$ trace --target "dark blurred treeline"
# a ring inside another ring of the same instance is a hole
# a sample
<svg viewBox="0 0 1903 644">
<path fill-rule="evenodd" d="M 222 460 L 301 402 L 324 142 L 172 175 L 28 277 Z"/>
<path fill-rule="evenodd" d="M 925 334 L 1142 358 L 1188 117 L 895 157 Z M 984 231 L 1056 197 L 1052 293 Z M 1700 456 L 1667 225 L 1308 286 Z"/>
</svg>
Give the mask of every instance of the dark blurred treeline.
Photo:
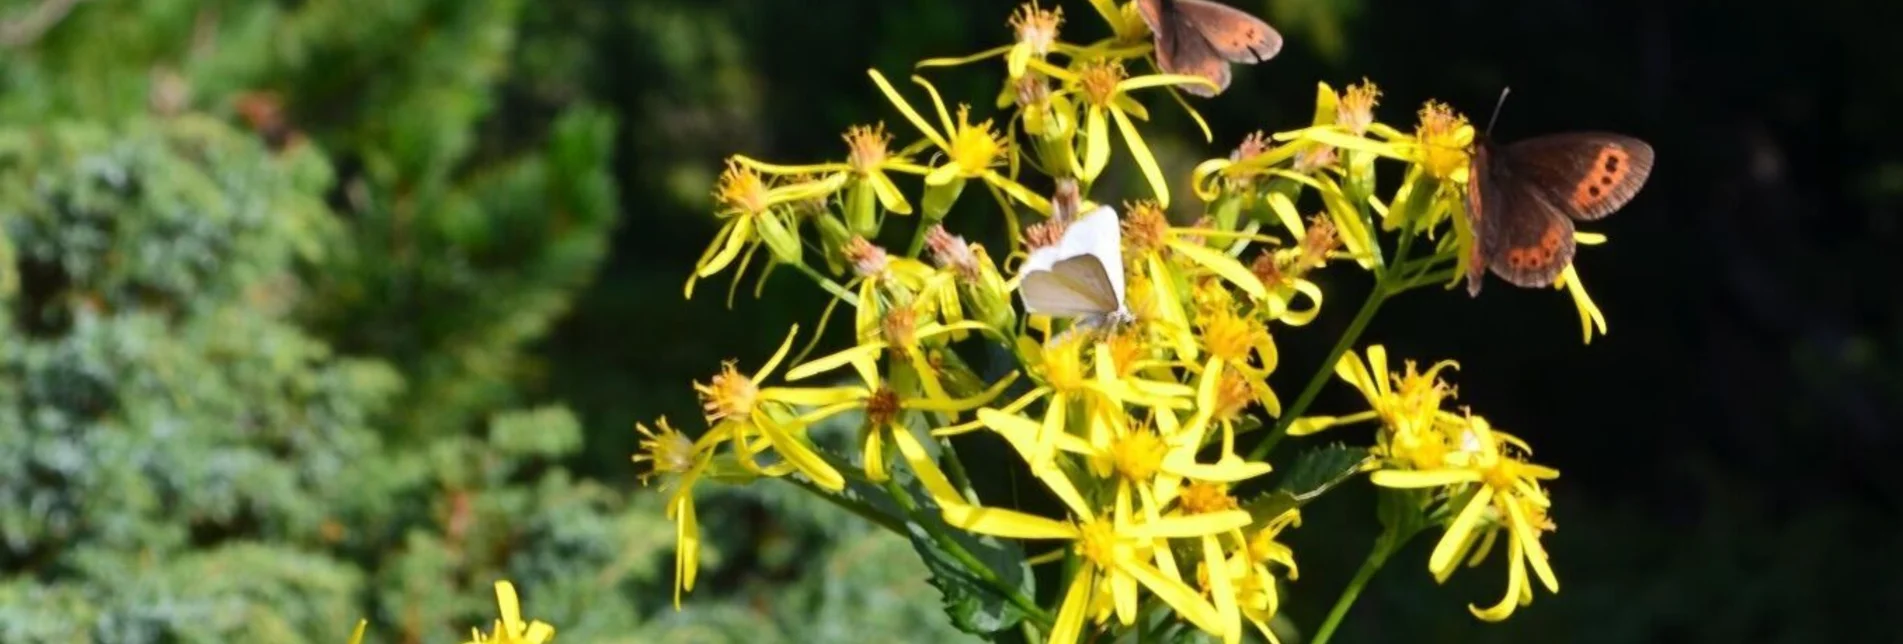
<svg viewBox="0 0 1903 644">
<path fill-rule="evenodd" d="M 672 530 L 632 477 L 633 422 L 665 414 L 690 428 L 697 416 L 690 386 L 731 356 L 758 363 L 794 321 L 810 327 L 823 296 L 782 274 L 753 299 L 751 277 L 727 310 L 724 275 L 682 301 L 680 285 L 714 230 L 707 193 L 727 153 L 795 163 L 840 158 L 845 126 L 883 120 L 903 137 L 908 128 L 865 79 L 868 66 L 898 77 L 920 58 L 968 53 L 1004 42 L 1011 1 L 503 0 L 356 1 L 0 0 L 0 216 L 16 257 L 69 268 L 51 273 L 19 270 L 0 344 L 9 391 L 127 390 L 111 397 L 0 393 L 11 471 L 110 471 L 109 455 L 72 466 L 72 446 L 106 442 L 129 454 L 167 443 L 154 428 L 314 423 L 342 438 L 315 448 L 218 428 L 147 472 L 98 484 L 0 478 L 10 513 L 145 487 L 188 490 L 155 502 L 79 510 L 58 526 L 9 519 L 0 610 L 7 641 L 215 639 L 248 632 L 142 606 L 225 602 L 308 607 L 271 616 L 312 641 L 341 641 L 357 614 L 416 641 L 437 641 L 485 618 L 490 577 L 514 577 L 530 610 L 582 641 L 829 641 L 845 634 L 946 632 L 910 552 L 799 496 L 769 489 L 715 492 L 702 511 L 711 548 L 701 587 L 678 616 L 665 609 Z M 1209 146 L 1175 110 L 1156 110 L 1159 158 L 1178 175 L 1255 131 L 1306 123 L 1316 82 L 1376 81 L 1385 92 L 1379 118 L 1405 129 L 1422 100 L 1446 100 L 1483 125 L 1502 87 L 1513 87 L 1494 134 L 1505 140 L 1565 129 L 1614 129 L 1650 140 L 1660 159 L 1650 184 L 1630 208 L 1592 228 L 1612 241 L 1580 251 L 1580 273 L 1610 319 L 1611 334 L 1583 347 L 1566 295 L 1489 285 L 1482 298 L 1422 292 L 1393 303 L 1366 338 L 1406 357 L 1460 359 L 1460 400 L 1532 442 L 1560 471 L 1552 546 L 1563 588 L 1501 625 L 1478 625 L 1463 605 L 1497 600 L 1503 572 L 1488 566 L 1434 589 L 1421 544 L 1397 557 L 1356 608 L 1341 641 L 1889 641 L 1884 609 L 1903 603 L 1903 556 L 1894 551 L 1903 486 L 1887 473 L 1903 411 L 1903 297 L 1891 282 L 1903 266 L 1903 139 L 1887 117 L 1903 110 L 1903 46 L 1892 34 L 1903 13 L 1895 3 L 1233 0 L 1279 26 L 1290 46 L 1200 108 L 1217 135 Z M 1302 570 L 1283 607 L 1297 625 L 1317 624 L 1376 530 L 1353 488 L 1291 534 Z M 222 338 L 293 334 L 323 346 L 282 367 L 283 342 L 236 348 L 245 369 L 213 360 L 168 378 L 256 384 L 261 370 L 330 387 L 222 387 L 180 405 L 172 385 L 133 389 L 124 379 Z M 258 497 L 212 497 L 196 463 L 271 462 L 366 460 L 388 475 L 338 484 L 291 480 Z M 192 208 L 118 192 L 78 209 L 49 180 L 93 199 L 95 160 L 117 154 L 132 173 L 164 184 L 187 162 L 218 178 L 242 167 L 284 168 L 193 189 Z M 1330 308 L 1314 325 L 1279 337 L 1282 388 L 1298 388 L 1345 322 L 1364 280 L 1329 276 Z M 940 90 L 986 111 L 1002 70 L 983 65 L 933 73 Z M 178 224 L 206 209 L 297 211 L 310 224 Z M 190 259 L 177 275 L 238 275 L 225 281 L 137 271 L 104 258 L 137 250 Z M 40 234 L 133 212 L 159 223 L 78 238 Z M 96 300 L 128 330 L 90 337 L 63 325 Z M 252 585 L 205 584 L 206 570 L 258 569 L 263 561 L 293 562 Z M 1070 41 L 1102 35 L 1086 2 L 1064 2 Z M 340 412 L 320 421 L 287 421 L 315 392 Z M 285 298 L 282 309 L 231 327 L 261 292 Z M 211 241 L 182 250 L 152 245 L 191 225 Z M 953 223 L 975 237 L 998 233 L 976 208 Z M 306 251 L 234 254 L 235 240 Z M 188 520 L 166 510 L 181 499 L 206 508 Z M 1317 411 L 1352 409 L 1352 397 L 1333 395 Z M 232 152 L 204 161 L 202 136 Z M 166 582 L 128 585 L 126 571 Z"/>
</svg>

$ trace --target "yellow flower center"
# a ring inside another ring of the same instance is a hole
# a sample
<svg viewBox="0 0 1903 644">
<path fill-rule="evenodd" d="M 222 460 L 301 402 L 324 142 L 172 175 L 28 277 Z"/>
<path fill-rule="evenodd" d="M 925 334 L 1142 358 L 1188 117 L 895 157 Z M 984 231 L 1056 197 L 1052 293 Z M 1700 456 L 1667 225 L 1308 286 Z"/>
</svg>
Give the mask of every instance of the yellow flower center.
<svg viewBox="0 0 1903 644">
<path fill-rule="evenodd" d="M 1515 485 L 1521 477 L 1521 462 L 1511 458 L 1499 458 L 1494 465 L 1483 472 L 1483 481 L 1498 493 L 1509 494 L 1513 492 Z"/>
<path fill-rule="evenodd" d="M 1168 234 L 1169 224 L 1167 217 L 1156 202 L 1151 200 L 1142 200 L 1125 204 L 1126 213 L 1122 225 L 1123 246 L 1132 253 L 1140 254 L 1149 252 L 1162 248 Z"/>
<path fill-rule="evenodd" d="M 917 342 L 916 332 L 917 314 L 914 310 L 908 307 L 902 307 L 891 310 L 883 319 L 881 325 L 885 341 L 894 348 L 907 348 L 915 346 Z"/>
<path fill-rule="evenodd" d="M 1117 93 L 1117 85 L 1128 76 L 1119 61 L 1112 59 L 1101 59 L 1086 64 L 1078 73 L 1078 83 L 1084 97 L 1089 104 L 1099 107 L 1107 107 Z"/>
<path fill-rule="evenodd" d="M 643 481 L 656 474 L 682 474 L 692 467 L 696 453 L 694 442 L 685 435 L 671 427 L 665 417 L 657 421 L 661 431 L 656 432 L 645 425 L 637 423 L 636 430 L 645 437 L 639 441 L 639 450 L 633 458 L 634 462 L 650 462 L 653 470 L 641 475 Z"/>
<path fill-rule="evenodd" d="M 1438 179 L 1447 179 L 1467 164 L 1467 156 L 1464 143 L 1459 139 L 1460 130 L 1468 125 L 1466 118 L 1455 113 L 1446 104 L 1430 101 L 1420 110 L 1416 136 L 1421 149 L 1420 163 L 1425 171 Z"/>
<path fill-rule="evenodd" d="M 876 428 L 891 424 L 896 418 L 901 409 L 899 396 L 893 389 L 882 387 L 872 393 L 866 402 L 865 412 L 868 422 Z"/>
<path fill-rule="evenodd" d="M 1113 525 L 1106 521 L 1093 521 L 1080 526 L 1080 532 L 1075 551 L 1086 559 L 1105 569 L 1113 568 L 1116 562 L 1117 540 Z"/>
<path fill-rule="evenodd" d="M 1254 393 L 1249 380 L 1236 369 L 1225 367 L 1218 383 L 1216 394 L 1216 406 L 1213 412 L 1213 418 L 1219 421 L 1233 421 L 1240 418 L 1242 411 L 1254 402 Z"/>
<path fill-rule="evenodd" d="M 1059 27 L 1063 21 L 1061 8 L 1043 9 L 1034 1 L 1023 4 L 1011 16 L 1008 23 L 1015 33 L 1018 41 L 1030 48 L 1034 55 L 1043 56 L 1049 54 L 1057 39 Z"/>
<path fill-rule="evenodd" d="M 893 137 L 886 132 L 882 122 L 874 126 L 866 126 L 858 125 L 850 127 L 843 137 L 849 147 L 848 163 L 857 174 L 868 175 L 879 169 L 888 158 L 888 146 Z"/>
<path fill-rule="evenodd" d="M 1184 488 L 1181 493 L 1180 504 L 1183 511 L 1189 514 L 1204 514 L 1237 509 L 1239 506 L 1237 501 L 1227 493 L 1226 485 L 1198 481 Z"/>
<path fill-rule="evenodd" d="M 843 253 L 848 261 L 852 264 L 857 275 L 869 278 L 884 275 L 889 265 L 889 258 L 886 250 L 856 235 L 843 247 Z"/>
<path fill-rule="evenodd" d="M 1111 453 L 1114 466 L 1121 476 L 1130 481 L 1140 483 L 1149 481 L 1160 469 L 1162 462 L 1168 451 L 1168 445 L 1151 431 L 1137 431 L 1126 435 L 1112 444 Z"/>
<path fill-rule="evenodd" d="M 1380 91 L 1374 84 L 1364 78 L 1360 84 L 1348 86 L 1344 95 L 1337 104 L 1337 123 L 1347 128 L 1358 135 L 1364 134 L 1373 122 L 1372 110 L 1379 102 Z"/>
<path fill-rule="evenodd" d="M 1114 363 L 1116 376 L 1128 377 L 1134 374 L 1139 366 L 1139 362 L 1149 356 L 1150 349 L 1136 333 L 1126 331 L 1112 335 L 1108 341 L 1109 353 Z"/>
<path fill-rule="evenodd" d="M 1044 375 L 1048 384 L 1059 393 L 1072 394 L 1081 392 L 1085 387 L 1088 376 L 1082 358 L 1082 340 L 1080 336 L 1072 336 L 1060 340 L 1047 348 L 1044 354 Z"/>
<path fill-rule="evenodd" d="M 733 361 L 723 363 L 721 372 L 712 377 L 709 384 L 694 383 L 694 388 L 702 401 L 704 413 L 709 423 L 716 423 L 727 418 L 746 418 L 754 410 L 759 390 L 750 378 L 738 372 Z"/>
<path fill-rule="evenodd" d="M 1263 334 L 1263 329 L 1251 320 L 1245 319 L 1224 308 L 1206 311 L 1202 319 L 1202 337 L 1211 355 L 1231 364 L 1243 364 Z"/>
<path fill-rule="evenodd" d="M 1005 143 L 994 133 L 989 119 L 976 124 L 969 123 L 969 105 L 960 105 L 958 115 L 958 127 L 952 134 L 948 153 L 953 163 L 957 164 L 966 175 L 975 176 L 997 163 L 999 157 L 1005 148 Z"/>
<path fill-rule="evenodd" d="M 758 173 L 734 160 L 728 159 L 726 168 L 717 180 L 714 197 L 724 210 L 746 214 L 757 214 L 765 212 L 768 206 L 767 199 L 768 188 L 765 181 Z"/>
</svg>

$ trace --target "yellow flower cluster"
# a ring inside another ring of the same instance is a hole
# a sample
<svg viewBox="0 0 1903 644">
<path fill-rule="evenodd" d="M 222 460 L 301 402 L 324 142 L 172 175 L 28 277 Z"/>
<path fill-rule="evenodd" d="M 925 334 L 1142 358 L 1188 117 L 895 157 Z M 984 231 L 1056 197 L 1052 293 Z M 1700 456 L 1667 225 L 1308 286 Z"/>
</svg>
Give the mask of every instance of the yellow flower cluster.
<svg viewBox="0 0 1903 644">
<path fill-rule="evenodd" d="M 1366 364 L 1349 349 L 1383 301 L 1413 289 L 1458 284 L 1474 243 L 1465 200 L 1473 127 L 1444 104 L 1427 102 L 1410 132 L 1378 120 L 1379 90 L 1366 80 L 1341 92 L 1320 84 L 1313 121 L 1303 128 L 1246 138 L 1231 154 L 1200 163 L 1189 176 L 1202 213 L 1173 218 L 1168 179 L 1145 139 L 1146 98 L 1167 96 L 1202 123 L 1179 89 L 1208 79 L 1154 72 L 1147 31 L 1131 6 L 1096 0 L 1113 35 L 1086 45 L 1062 40 L 1063 13 L 1030 2 L 1007 22 L 1016 41 L 969 57 L 923 61 L 920 70 L 1002 59 L 1007 75 L 991 117 L 976 117 L 968 104 L 951 111 L 932 82 L 910 78 L 929 98 L 929 119 L 878 71 L 868 71 L 874 85 L 918 135 L 898 148 L 883 124 L 849 128 L 844 161 L 790 166 L 734 156 L 714 195 L 723 224 L 688 281 L 688 288 L 767 247 L 772 265 L 795 268 L 834 297 L 819 325 L 841 304 L 853 308 L 852 346 L 811 360 L 793 353 L 797 326 L 761 368 L 744 372 L 731 362 L 695 385 L 708 429 L 693 439 L 660 420 L 658 431 L 641 424 L 641 461 L 670 486 L 668 511 L 678 528 L 676 600 L 694 585 L 700 543 L 691 490 L 702 481 L 788 480 L 868 516 L 883 512 L 861 502 L 864 490 L 884 489 L 907 515 L 886 517 L 918 531 L 940 525 L 977 534 L 1061 544 L 1029 563 L 1064 563 L 1064 587 L 1047 595 L 1050 611 L 1014 588 L 998 587 L 1052 643 L 1137 632 L 1146 606 L 1167 606 L 1182 622 L 1232 643 L 1251 628 L 1272 641 L 1279 585 L 1297 575 L 1293 553 L 1276 539 L 1301 517 L 1295 506 L 1266 511 L 1244 499 L 1272 469 L 1267 456 L 1280 439 L 1355 421 L 1381 420 L 1369 467 L 1379 487 L 1433 491 L 1422 515 L 1448 526 L 1428 565 L 1443 580 L 1459 560 L 1480 561 L 1503 533 L 1512 559 L 1507 601 L 1474 614 L 1498 620 L 1532 597 L 1526 567 L 1550 590 L 1558 589 L 1538 534 L 1551 527 L 1541 482 L 1558 473 L 1524 461 L 1530 449 L 1479 417 L 1443 411 L 1445 363 L 1390 375 L 1382 348 L 1369 348 Z M 1013 302 L 1026 275 L 1012 275 L 1010 261 L 1061 242 L 1073 218 L 1100 205 L 1089 200 L 1111 159 L 1114 139 L 1128 152 L 1149 194 L 1110 210 L 1120 219 L 1120 314 L 1099 320 L 1026 313 Z M 1377 283 L 1323 367 L 1290 404 L 1269 385 L 1284 332 L 1315 320 L 1324 299 L 1317 273 L 1335 266 L 1366 270 Z M 1002 256 L 949 231 L 943 222 L 969 183 L 989 193 L 1008 236 Z M 978 469 L 1027 471 L 1064 510 L 1045 517 L 976 493 L 970 479 Z M 1303 416 L 1331 372 L 1366 394 L 1370 410 L 1342 417 Z M 954 443 L 973 432 L 990 432 L 1015 449 L 1016 463 L 963 463 Z M 836 454 L 816 445 L 809 429 L 840 418 L 857 422 L 851 451 Z M 1558 285 L 1571 291 L 1588 335 L 1605 322 L 1569 266 Z M 918 215 L 904 251 L 878 244 L 887 214 Z M 985 378 L 967 357 L 975 342 L 1010 365 Z M 1378 170 L 1397 166 L 1404 173 L 1392 195 L 1376 195 Z M 1059 188 L 1048 197 L 1025 186 L 1026 170 L 1048 175 Z M 899 175 L 917 176 L 918 197 L 908 197 Z"/>
<path fill-rule="evenodd" d="M 471 638 L 464 644 L 547 644 L 555 639 L 555 628 L 549 624 L 538 620 L 526 621 L 522 619 L 519 600 L 514 584 L 503 579 L 494 583 L 499 615 L 490 633 L 485 634 L 479 629 L 472 629 Z M 360 620 L 348 642 L 352 644 L 362 644 L 368 625 L 367 620 Z"/>
</svg>

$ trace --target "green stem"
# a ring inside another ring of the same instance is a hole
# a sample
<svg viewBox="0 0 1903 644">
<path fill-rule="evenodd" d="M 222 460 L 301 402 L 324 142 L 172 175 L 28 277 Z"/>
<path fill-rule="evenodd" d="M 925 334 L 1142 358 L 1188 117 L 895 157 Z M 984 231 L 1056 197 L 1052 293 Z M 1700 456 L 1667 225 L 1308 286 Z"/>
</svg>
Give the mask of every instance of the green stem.
<svg viewBox="0 0 1903 644">
<path fill-rule="evenodd" d="M 925 239 L 930 228 L 938 223 L 937 221 L 922 215 L 920 220 L 908 245 L 905 257 L 917 259 L 924 248 Z"/>
<path fill-rule="evenodd" d="M 1383 283 L 1378 279 L 1375 288 L 1364 301 L 1357 314 L 1293 403 L 1285 409 L 1268 436 L 1258 443 L 1249 456 L 1250 461 L 1262 461 L 1266 456 L 1285 436 L 1291 424 L 1305 412 L 1334 372 L 1335 365 L 1358 338 L 1371 321 L 1386 297 Z"/>
<path fill-rule="evenodd" d="M 1326 644 L 1331 638 L 1362 590 L 1384 564 L 1392 551 L 1389 540 L 1384 537 L 1377 544 L 1339 597 L 1312 640 L 1310 644 Z"/>
<path fill-rule="evenodd" d="M 897 519 L 865 503 L 853 500 L 842 495 L 832 493 L 798 477 L 777 477 L 777 480 L 789 482 L 806 490 L 816 496 L 898 535 L 904 536 L 908 534 L 905 525 Z"/>
<path fill-rule="evenodd" d="M 1039 625 L 1047 629 L 1054 623 L 1053 617 L 1041 607 L 1014 587 L 1004 582 L 996 572 L 979 560 L 954 539 L 937 529 L 933 523 L 917 519 L 918 507 L 896 481 L 888 479 L 884 484 L 889 496 L 913 519 L 912 524 L 917 526 L 929 535 L 935 544 L 965 567 L 972 575 L 1012 602 L 1030 618 L 1038 621 Z"/>
<path fill-rule="evenodd" d="M 1335 366 L 1364 331 L 1386 298 L 1398 292 L 1389 288 L 1396 274 L 1395 268 L 1407 265 L 1407 255 L 1413 241 L 1412 226 L 1402 226 L 1400 240 L 1391 259 L 1376 269 L 1376 281 L 1374 287 L 1349 325 L 1292 405 L 1285 407 L 1269 435 L 1262 439 L 1250 453 L 1249 460 L 1260 461 L 1283 439 L 1292 423 L 1306 412 L 1334 372 Z"/>
<path fill-rule="evenodd" d="M 858 298 L 851 292 L 830 278 L 820 273 L 816 270 L 802 262 L 791 265 L 813 280 L 825 290 L 856 308 L 860 305 Z"/>
<path fill-rule="evenodd" d="M 938 441 L 945 456 L 944 460 L 946 472 L 953 483 L 959 490 L 966 491 L 973 490 L 968 474 L 950 441 L 949 437 L 940 437 Z"/>
</svg>

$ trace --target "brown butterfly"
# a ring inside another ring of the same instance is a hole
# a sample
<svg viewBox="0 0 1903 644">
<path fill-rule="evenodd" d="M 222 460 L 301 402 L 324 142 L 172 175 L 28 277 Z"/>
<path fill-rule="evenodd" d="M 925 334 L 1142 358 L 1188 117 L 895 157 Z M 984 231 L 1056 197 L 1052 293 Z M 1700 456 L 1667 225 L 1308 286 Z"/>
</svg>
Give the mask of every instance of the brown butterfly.
<svg viewBox="0 0 1903 644">
<path fill-rule="evenodd" d="M 1495 147 L 1484 134 L 1476 138 L 1471 151 L 1467 200 L 1468 219 L 1475 236 L 1467 277 L 1469 295 L 1478 296 L 1485 269 L 1521 288 L 1550 286 L 1575 256 L 1574 221 L 1595 221 L 1625 206 L 1641 190 L 1653 166 L 1654 154 L 1650 144 L 1627 135 L 1599 132 L 1576 132 L 1541 136 Z"/>
<path fill-rule="evenodd" d="M 1229 63 L 1254 63 L 1267 60 L 1278 54 L 1283 44 L 1282 36 L 1262 20 L 1240 10 L 1209 0 L 1136 0 L 1139 12 L 1154 35 L 1154 51 L 1159 67 L 1166 73 L 1200 75 L 1216 83 L 1216 89 L 1194 84 L 1180 86 L 1186 91 L 1199 96 L 1210 97 L 1226 89 L 1230 83 Z"/>
</svg>

